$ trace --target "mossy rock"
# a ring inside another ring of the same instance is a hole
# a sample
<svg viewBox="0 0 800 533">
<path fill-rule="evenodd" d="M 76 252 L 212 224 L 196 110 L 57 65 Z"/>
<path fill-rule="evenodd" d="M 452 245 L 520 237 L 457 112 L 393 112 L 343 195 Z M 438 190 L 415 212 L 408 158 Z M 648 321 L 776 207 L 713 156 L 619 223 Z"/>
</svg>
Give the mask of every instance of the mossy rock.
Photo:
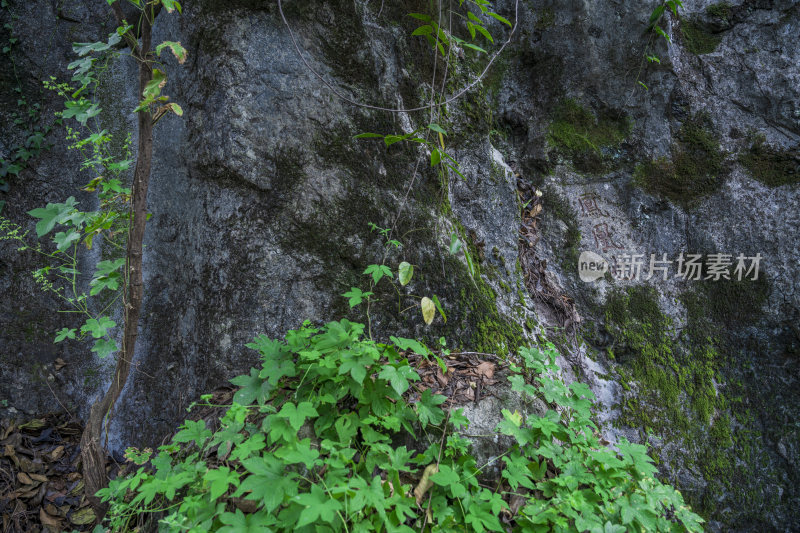
<svg viewBox="0 0 800 533">
<path fill-rule="evenodd" d="M 609 110 L 596 114 L 583 106 L 573 99 L 566 99 L 556 107 L 548 132 L 548 142 L 570 159 L 577 170 L 585 173 L 598 174 L 613 168 L 614 164 L 612 151 L 620 146 L 632 130 L 632 123 L 626 115 Z"/>
<path fill-rule="evenodd" d="M 701 113 L 691 117 L 683 124 L 672 147 L 672 158 L 661 157 L 638 165 L 634 174 L 634 183 L 653 195 L 668 197 L 676 204 L 686 208 L 692 207 L 703 198 L 714 192 L 721 186 L 724 156 L 716 136 L 712 133 L 710 120 L 707 115 Z"/>
<path fill-rule="evenodd" d="M 745 279 L 741 280 L 727 280 L 721 279 L 717 281 L 710 280 L 702 282 L 701 289 L 707 297 L 706 307 L 708 315 L 720 324 L 733 325 L 744 325 L 754 323 L 763 313 L 763 307 L 767 300 L 770 292 L 770 287 L 766 278 L 762 275 L 756 280 Z"/>
<path fill-rule="evenodd" d="M 547 188 L 543 195 L 543 208 L 546 214 L 551 214 L 555 219 L 565 223 L 566 229 L 562 243 L 554 249 L 560 264 L 564 272 L 577 274 L 577 266 L 580 253 L 579 249 L 582 235 L 579 226 L 577 214 L 567 199 L 551 188 Z"/>
<path fill-rule="evenodd" d="M 739 156 L 740 163 L 745 166 L 754 178 L 768 186 L 775 187 L 800 183 L 800 149 L 796 148 L 792 150 L 781 150 L 767 144 L 762 136 L 758 136 L 753 142 L 750 148 Z"/>
<path fill-rule="evenodd" d="M 696 55 L 701 55 L 714 52 L 722 39 L 721 35 L 716 34 L 711 32 L 708 27 L 696 19 L 685 19 L 681 21 L 681 33 L 683 37 L 683 41 L 688 51 Z"/>
<path fill-rule="evenodd" d="M 731 5 L 727 2 L 719 2 L 721 3 L 712 4 L 706 8 L 706 12 L 709 16 L 717 18 L 725 22 L 729 21 L 732 13 L 731 10 Z"/>
</svg>

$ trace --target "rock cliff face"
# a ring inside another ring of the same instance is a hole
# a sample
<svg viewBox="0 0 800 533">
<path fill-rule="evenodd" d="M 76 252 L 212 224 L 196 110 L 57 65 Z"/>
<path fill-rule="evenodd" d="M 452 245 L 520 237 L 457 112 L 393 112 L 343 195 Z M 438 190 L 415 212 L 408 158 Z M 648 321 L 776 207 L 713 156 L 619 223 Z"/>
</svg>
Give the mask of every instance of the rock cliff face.
<svg viewBox="0 0 800 533">
<path fill-rule="evenodd" d="M 498 2 L 498 11 L 511 19 L 518 7 L 518 33 L 480 86 L 447 108 L 448 142 L 465 175 L 443 184 L 412 147 L 352 139 L 358 132 L 409 132 L 429 121 L 426 114 L 386 113 L 352 106 L 338 98 L 300 61 L 273 2 L 242 1 L 187 4 L 182 17 L 160 17 L 156 36 L 181 41 L 190 53 L 185 66 L 170 65 L 170 92 L 186 111 L 183 119 L 168 117 L 157 124 L 145 261 L 147 299 L 133 374 L 112 421 L 113 445 L 156 442 L 181 419 L 190 401 L 252 367 L 256 354 L 243 346 L 257 333 L 279 336 L 304 320 L 366 319 L 339 295 L 363 281 L 362 270 L 383 257 L 383 242 L 366 224 L 391 227 L 399 211 L 395 235 L 404 246 L 389 253 L 387 265 L 409 260 L 416 272 L 407 294 L 437 294 L 449 318 L 426 328 L 417 310 L 401 311 L 416 301 L 385 289 L 371 325 L 378 338 L 398 333 L 483 351 L 503 352 L 550 337 L 572 363 L 576 378 L 590 382 L 607 407 L 601 414 L 610 441 L 622 434 L 657 448 L 663 475 L 677 485 L 716 530 L 791 529 L 800 519 L 798 352 L 800 345 L 800 187 L 800 46 L 800 8 L 793 2 L 692 3 L 664 24 L 673 44 L 645 33 L 652 6 L 638 2 Z M 425 105 L 432 66 L 428 45 L 408 36 L 415 25 L 405 14 L 428 5 L 323 0 L 311 3 L 286 1 L 285 11 L 309 65 L 350 98 L 392 107 Z M 66 406 L 79 416 L 105 384 L 104 366 L 79 345 L 52 344 L 52 332 L 69 323 L 36 288 L 28 271 L 41 265 L 3 240 L 0 244 L 0 288 L 3 294 L 0 398 L 16 411 L 35 412 Z M 59 104 L 38 87 L 51 75 L 67 81 L 72 41 L 95 41 L 114 29 L 104 6 L 76 4 L 59 8 L 11 2 L 3 17 L 19 40 L 0 71 L 4 91 L 0 151 L 6 152 L 25 133 L 13 123 L 17 87 L 42 106 L 42 121 L 50 124 Z M 75 194 L 86 181 L 58 126 L 47 138 L 53 145 L 9 183 L 2 215 L 32 229 L 26 210 Z M 104 126 L 121 138 L 133 128 L 135 70 L 122 59 L 110 66 L 103 82 Z M 730 254 L 732 279 L 685 280 L 676 276 L 680 254 Z M 643 254 L 641 276 L 607 275 L 589 284 L 578 277 L 580 252 L 593 250 L 619 270 L 632 255 Z M 479 277 L 472 279 L 463 261 L 446 250 L 455 232 L 478 260 Z M 452 90 L 465 85 L 485 64 L 468 56 L 450 74 Z M 757 280 L 735 281 L 737 255 L 762 256 Z M 671 261 L 668 272 L 648 277 L 651 255 Z M 544 192 L 539 202 L 525 202 L 536 189 Z M 57 372 L 52 364 L 58 356 L 68 364 Z M 499 23 L 491 28 L 497 37 L 508 31 Z M 519 241 L 520 224 L 528 227 L 524 244 Z"/>
</svg>

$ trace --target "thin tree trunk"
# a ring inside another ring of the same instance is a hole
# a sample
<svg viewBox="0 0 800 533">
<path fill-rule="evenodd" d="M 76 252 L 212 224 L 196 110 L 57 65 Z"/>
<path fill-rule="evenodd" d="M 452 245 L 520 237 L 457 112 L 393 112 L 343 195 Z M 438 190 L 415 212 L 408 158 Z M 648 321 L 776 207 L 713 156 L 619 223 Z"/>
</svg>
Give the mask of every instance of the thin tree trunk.
<svg viewBox="0 0 800 533">
<path fill-rule="evenodd" d="M 105 467 L 106 457 L 101 441 L 104 422 L 122 391 L 128 378 L 137 339 L 140 313 L 143 296 L 142 253 L 147 211 L 147 193 L 151 169 L 153 145 L 152 133 L 153 129 L 152 116 L 148 109 L 138 113 L 138 139 L 137 156 L 132 187 L 132 215 L 126 254 L 127 296 L 123 299 L 124 311 L 124 329 L 121 349 L 118 355 L 112 383 L 101 400 L 92 405 L 89 417 L 81 439 L 81 452 L 86 494 L 99 520 L 105 513 L 107 509 L 94 494 L 108 485 Z M 139 66 L 139 97 L 152 77 L 150 58 L 152 20 L 150 13 L 145 12 L 141 18 L 140 34 L 141 45 L 134 39 L 128 39 L 134 56 Z M 112 5 L 121 25 L 121 10 L 117 1 Z"/>
</svg>

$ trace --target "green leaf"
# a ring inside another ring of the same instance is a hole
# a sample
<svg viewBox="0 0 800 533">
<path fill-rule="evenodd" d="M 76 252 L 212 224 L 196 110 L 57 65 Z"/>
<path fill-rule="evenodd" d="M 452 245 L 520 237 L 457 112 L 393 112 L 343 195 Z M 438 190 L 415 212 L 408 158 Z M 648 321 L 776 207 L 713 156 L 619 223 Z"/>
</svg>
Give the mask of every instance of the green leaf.
<svg viewBox="0 0 800 533">
<path fill-rule="evenodd" d="M 182 9 L 181 5 L 178 1 L 174 0 L 161 0 L 161 3 L 167 11 L 168 13 L 172 13 L 175 9 L 180 13 L 182 13 Z"/>
<path fill-rule="evenodd" d="M 369 138 L 384 138 L 384 135 L 379 134 L 375 133 L 360 133 L 362 134 L 355 135 L 354 138 L 358 139 Z"/>
<path fill-rule="evenodd" d="M 292 428 L 296 431 L 300 429 L 307 418 L 318 416 L 318 413 L 310 402 L 302 402 L 297 406 L 291 402 L 287 402 L 283 406 L 281 410 L 276 416 L 279 418 L 284 418 L 288 420 Z"/>
<path fill-rule="evenodd" d="M 58 343 L 62 341 L 67 338 L 72 339 L 76 339 L 76 329 L 74 328 L 70 329 L 65 327 L 58 331 L 55 339 L 53 343 Z"/>
<path fill-rule="evenodd" d="M 663 3 L 654 9 L 650 15 L 649 24 L 655 24 L 662 15 L 666 7 Z"/>
<path fill-rule="evenodd" d="M 669 35 L 665 33 L 663 29 L 658 26 L 654 26 L 654 31 L 665 39 L 667 40 L 667 42 L 671 43 L 671 39 Z"/>
<path fill-rule="evenodd" d="M 291 496 L 296 494 L 297 484 L 292 480 L 291 475 L 286 476 L 284 472 L 285 466 L 275 457 L 269 455 L 242 460 L 242 465 L 250 474 L 242 483 L 236 493 L 237 496 L 248 493 L 247 499 L 263 502 L 265 509 L 270 513 L 280 505 L 287 494 Z"/>
<path fill-rule="evenodd" d="M 39 208 L 29 211 L 28 214 L 36 218 L 40 219 L 36 226 L 37 237 L 42 237 L 51 231 L 54 227 L 56 223 L 61 223 L 74 209 L 77 204 L 74 197 L 69 197 L 65 202 L 56 204 L 50 203 L 44 208 Z"/>
<path fill-rule="evenodd" d="M 173 438 L 173 441 L 177 443 L 184 443 L 193 442 L 200 446 L 212 435 L 212 431 L 206 428 L 206 423 L 203 419 L 198 421 L 186 420 L 182 428 Z"/>
<path fill-rule="evenodd" d="M 162 71 L 154 67 L 152 74 L 152 79 L 146 84 L 142 95 L 144 99 L 143 103 L 152 101 L 160 95 L 161 88 L 163 88 L 166 83 L 166 74 Z"/>
<path fill-rule="evenodd" d="M 404 261 L 399 264 L 398 270 L 398 276 L 400 284 L 404 286 L 408 284 L 412 278 L 413 274 L 413 266 L 409 263 Z"/>
<path fill-rule="evenodd" d="M 453 255 L 457 254 L 460 250 L 462 246 L 462 243 L 455 232 L 451 236 L 451 241 L 449 249 L 450 254 Z"/>
<path fill-rule="evenodd" d="M 118 348 L 115 342 L 107 339 L 99 339 L 95 341 L 93 348 L 92 347 L 91 351 L 97 354 L 99 358 L 104 358 L 111 354 L 115 352 Z"/>
<path fill-rule="evenodd" d="M 322 522 L 330 524 L 338 520 L 337 512 L 343 509 L 342 504 L 337 500 L 330 498 L 317 484 L 311 485 L 311 492 L 295 496 L 293 500 L 304 508 L 303 509 L 296 524 L 298 528 L 321 520 Z"/>
<path fill-rule="evenodd" d="M 463 43 L 464 47 L 472 49 L 482 53 L 488 53 L 485 49 L 481 47 L 471 43 Z"/>
<path fill-rule="evenodd" d="M 374 294 L 370 291 L 364 292 L 360 289 L 356 287 L 351 287 L 351 290 L 341 295 L 349 298 L 350 309 L 362 303 L 364 299 L 367 299 Z"/>
<path fill-rule="evenodd" d="M 182 46 L 180 42 L 164 41 L 156 47 L 156 53 L 160 56 L 162 50 L 167 47 L 169 48 L 180 64 L 184 63 L 187 57 L 187 52 Z"/>
<path fill-rule="evenodd" d="M 444 412 L 439 406 L 447 400 L 443 395 L 433 395 L 429 389 L 426 389 L 421 395 L 419 400 L 415 405 L 420 422 L 424 428 L 429 424 L 438 425 L 444 420 Z"/>
<path fill-rule="evenodd" d="M 412 351 L 412 352 L 420 355 L 427 356 L 431 354 L 430 350 L 420 342 L 413 339 L 402 338 L 393 336 L 390 336 L 390 341 L 403 351 Z"/>
<path fill-rule="evenodd" d="M 402 395 L 409 387 L 409 380 L 416 381 L 420 379 L 419 376 L 414 369 L 407 365 L 396 367 L 392 365 L 388 365 L 383 368 L 379 374 L 379 377 L 387 380 L 398 395 Z"/>
<path fill-rule="evenodd" d="M 80 328 L 82 333 L 89 333 L 96 339 L 103 337 L 107 334 L 107 330 L 116 326 L 116 323 L 108 317 L 101 317 L 98 319 L 88 319 L 84 325 Z"/>
<path fill-rule="evenodd" d="M 449 466 L 444 464 L 440 464 L 438 472 L 429 477 L 437 485 L 446 487 L 457 483 L 460 479 L 457 473 Z"/>
<path fill-rule="evenodd" d="M 501 16 L 496 13 L 490 11 L 486 14 L 493 18 L 510 27 L 513 27 L 512 23 L 507 19 Z"/>
<path fill-rule="evenodd" d="M 434 31 L 432 26 L 430 25 L 422 25 L 417 28 L 413 31 L 411 35 L 414 36 L 425 35 L 429 35 Z"/>
<path fill-rule="evenodd" d="M 438 295 L 432 295 L 432 300 L 437 309 L 441 315 L 445 324 L 446 324 L 447 320 L 447 318 L 442 306 L 437 296 Z"/>
<path fill-rule="evenodd" d="M 447 132 L 442 127 L 435 123 L 428 124 L 428 128 L 434 131 L 443 135 L 447 135 Z"/>
<path fill-rule="evenodd" d="M 210 499 L 215 500 L 227 492 L 231 485 L 239 487 L 239 477 L 236 471 L 231 471 L 228 467 L 220 466 L 219 468 L 207 471 L 204 476 L 204 481 L 210 485 Z"/>
<path fill-rule="evenodd" d="M 490 43 L 494 43 L 494 41 L 491 35 L 488 30 L 484 27 L 479 25 L 474 25 L 475 30 L 483 35 Z"/>
<path fill-rule="evenodd" d="M 234 394 L 233 400 L 238 403 L 244 405 L 248 405 L 256 401 L 261 405 L 265 403 L 269 397 L 273 387 L 268 381 L 260 377 L 260 372 L 254 368 L 250 368 L 250 375 L 241 375 L 229 380 L 235 385 L 242 388 Z"/>
<path fill-rule="evenodd" d="M 70 248 L 74 243 L 80 239 L 80 233 L 73 230 L 68 231 L 70 232 L 60 232 L 56 233 L 53 239 L 56 244 L 59 251 L 64 251 Z"/>
<path fill-rule="evenodd" d="M 393 277 L 391 270 L 388 266 L 382 265 L 372 264 L 367 267 L 363 273 L 366 274 L 371 275 L 374 283 L 377 283 L 385 276 L 392 279 Z"/>
<path fill-rule="evenodd" d="M 278 449 L 274 452 L 275 456 L 290 464 L 303 464 L 308 468 L 313 468 L 319 456 L 319 451 L 310 447 L 310 438 L 306 438 L 301 441 L 294 443 L 294 446 L 284 446 Z"/>
<path fill-rule="evenodd" d="M 431 159 L 430 157 L 431 167 L 433 167 L 437 165 L 441 162 L 441 155 L 442 155 L 439 149 L 438 148 L 434 148 L 431 153 Z"/>
</svg>

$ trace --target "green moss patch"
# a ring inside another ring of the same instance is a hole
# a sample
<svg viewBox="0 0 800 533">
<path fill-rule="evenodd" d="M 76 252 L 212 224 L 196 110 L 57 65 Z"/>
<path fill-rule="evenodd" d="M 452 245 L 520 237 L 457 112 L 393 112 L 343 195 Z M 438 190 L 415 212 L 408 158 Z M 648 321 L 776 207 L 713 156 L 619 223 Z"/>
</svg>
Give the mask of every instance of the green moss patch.
<svg viewBox="0 0 800 533">
<path fill-rule="evenodd" d="M 672 160 L 662 157 L 638 165 L 634 174 L 634 183 L 651 194 L 667 197 L 675 203 L 685 208 L 691 207 L 701 199 L 717 190 L 721 186 L 724 155 L 715 136 L 711 131 L 710 119 L 704 114 L 698 114 L 687 120 L 682 126 L 672 147 Z"/>
<path fill-rule="evenodd" d="M 699 21 L 694 19 L 686 19 L 681 21 L 681 31 L 684 43 L 688 51 L 696 55 L 708 54 L 714 52 L 722 39 L 721 35 L 712 33 L 708 28 Z"/>
<path fill-rule="evenodd" d="M 627 116 L 609 111 L 596 115 L 573 99 L 566 99 L 556 107 L 548 132 L 548 142 L 571 159 L 577 170 L 588 173 L 602 173 L 612 167 L 613 159 L 609 149 L 617 148 L 631 132 L 632 124 Z"/>
<path fill-rule="evenodd" d="M 714 17 L 726 22 L 730 20 L 731 14 L 731 5 L 726 2 L 719 2 L 721 3 L 712 4 L 706 8 L 706 13 L 710 16 Z"/>
<path fill-rule="evenodd" d="M 739 160 L 748 170 L 754 178 L 771 187 L 800 183 L 800 149 L 788 150 L 781 150 L 766 144 L 764 137 L 759 135 L 753 142 L 750 149 L 740 155 Z"/>
<path fill-rule="evenodd" d="M 555 22 L 555 13 L 552 7 L 545 7 L 538 11 L 538 15 L 534 28 L 539 31 L 542 31 L 549 28 L 554 26 Z"/>
<path fill-rule="evenodd" d="M 741 325 L 750 324 L 757 320 L 762 313 L 762 309 L 769 295 L 770 290 L 768 280 L 762 276 L 755 280 L 746 279 L 740 280 L 726 280 L 722 279 L 717 281 L 710 280 L 702 282 L 701 289 L 707 297 L 707 302 L 704 306 L 709 317 L 721 324 L 734 325 Z"/>
</svg>

